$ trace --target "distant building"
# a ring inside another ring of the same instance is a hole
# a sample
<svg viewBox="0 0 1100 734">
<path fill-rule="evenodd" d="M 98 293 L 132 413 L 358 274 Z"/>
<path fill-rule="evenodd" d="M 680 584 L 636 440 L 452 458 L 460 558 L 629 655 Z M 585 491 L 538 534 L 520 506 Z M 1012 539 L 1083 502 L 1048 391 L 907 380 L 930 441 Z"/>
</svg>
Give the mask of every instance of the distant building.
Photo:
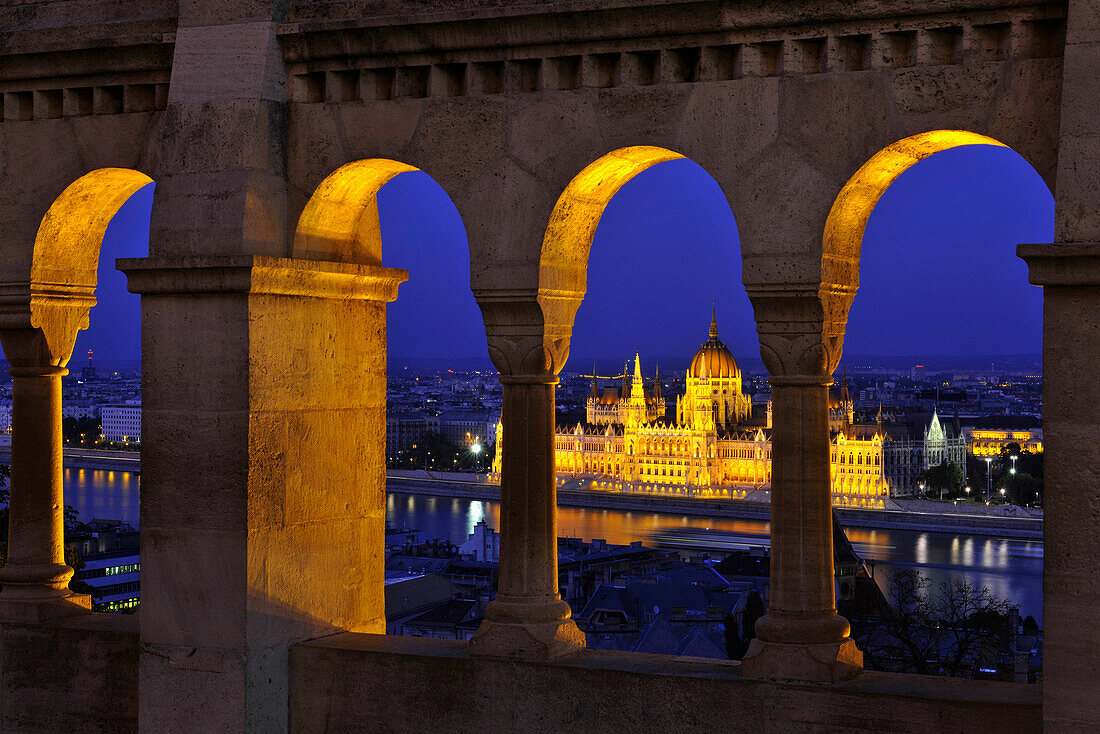
<svg viewBox="0 0 1100 734">
<path fill-rule="evenodd" d="M 101 435 L 104 440 L 122 443 L 141 443 L 141 407 L 140 400 L 122 405 L 104 405 L 100 411 L 101 427 Z"/>
<path fill-rule="evenodd" d="M 387 634 L 399 634 L 402 622 L 441 604 L 451 601 L 457 595 L 457 588 L 453 583 L 437 575 L 417 572 L 397 571 L 386 570 L 384 585 L 387 625 Z"/>
<path fill-rule="evenodd" d="M 88 529 L 78 536 L 67 540 L 66 545 L 77 553 L 80 561 L 74 578 L 91 586 L 93 610 L 99 612 L 116 612 L 136 608 L 140 600 L 140 555 L 138 531 L 127 523 L 108 520 L 93 520 L 84 526 Z"/>
<path fill-rule="evenodd" d="M 591 488 L 634 493 L 742 499 L 771 483 L 771 409 L 765 409 L 763 420 L 752 418 L 752 399 L 743 393 L 743 376 L 730 350 L 719 338 L 716 320 L 713 316 L 707 340 L 699 347 L 685 376 L 685 393 L 677 399 L 675 424 L 652 418 L 665 414 L 659 379 L 649 391 L 644 384 L 639 355 L 635 356 L 632 379 L 624 379 L 622 387 L 599 390 L 594 378 L 587 406 L 588 423 L 559 428 L 555 437 L 555 459 L 559 482 L 575 476 L 590 479 Z M 836 505 L 874 508 L 883 507 L 889 491 L 882 469 L 882 437 L 851 430 L 852 406 L 845 387 L 830 402 L 830 426 L 833 436 L 833 500 Z M 502 456 L 500 427 L 492 477 L 499 477 Z"/>
<path fill-rule="evenodd" d="M 1013 443 L 1019 444 L 1022 451 L 1033 453 L 1041 453 L 1043 449 L 1043 433 L 1041 429 L 1021 430 L 970 429 L 965 432 L 967 449 L 970 454 L 977 457 L 999 456 L 1001 452 L 1008 444 Z"/>
<path fill-rule="evenodd" d="M 92 363 L 93 352 L 90 348 L 88 351 L 88 363 L 81 368 L 82 379 L 84 382 L 93 381 L 97 379 L 96 367 Z"/>
<path fill-rule="evenodd" d="M 956 421 L 944 424 L 934 409 L 929 424 L 922 430 L 919 423 L 909 423 L 879 424 L 884 434 L 883 447 L 883 458 L 884 472 L 893 496 L 912 495 L 918 493 L 924 472 L 944 462 L 958 466 L 965 474 L 967 446 L 966 438 Z"/>
<path fill-rule="evenodd" d="M 468 539 L 458 547 L 458 553 L 464 557 L 469 557 L 478 562 L 488 562 L 499 563 L 500 549 L 500 536 L 482 520 L 477 523 Z"/>
<path fill-rule="evenodd" d="M 387 456 L 394 456 L 398 453 L 416 448 L 423 441 L 424 433 L 440 433 L 439 419 L 434 416 L 430 416 L 418 413 L 396 413 L 387 415 L 387 422 L 386 445 Z"/>
<path fill-rule="evenodd" d="M 484 411 L 444 413 L 438 417 L 439 431 L 445 440 L 460 447 L 469 447 L 475 444 L 491 444 L 495 442 L 497 430 L 497 418 L 490 412 Z"/>
<path fill-rule="evenodd" d="M 483 616 L 482 606 L 478 600 L 456 599 L 434 607 L 423 613 L 401 623 L 398 635 L 439 639 L 466 640 L 471 639 L 481 623 Z"/>
</svg>

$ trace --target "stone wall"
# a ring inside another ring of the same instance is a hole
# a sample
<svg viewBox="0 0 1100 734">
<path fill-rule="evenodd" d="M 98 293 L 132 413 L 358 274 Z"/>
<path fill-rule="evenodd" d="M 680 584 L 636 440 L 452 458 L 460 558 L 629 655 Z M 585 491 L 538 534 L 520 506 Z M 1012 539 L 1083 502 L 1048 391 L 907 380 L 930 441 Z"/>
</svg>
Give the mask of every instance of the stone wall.
<svg viewBox="0 0 1100 734">
<path fill-rule="evenodd" d="M 104 615 L 78 617 L 47 626 L 0 624 L 0 732 L 68 732 L 75 734 L 98 732 L 137 732 L 139 635 L 137 617 L 133 615 Z"/>
<path fill-rule="evenodd" d="M 1041 731 L 1040 688 L 1035 686 L 865 672 L 852 682 L 831 686 L 741 680 L 739 663 L 632 653 L 590 651 L 552 663 L 517 662 L 469 657 L 465 643 L 347 633 L 297 646 L 291 650 L 291 732 L 328 732 L 545 732 L 581 731 L 606 733 L 660 731 L 693 732 L 836 732 L 876 734 L 883 732 L 994 734 Z"/>
</svg>

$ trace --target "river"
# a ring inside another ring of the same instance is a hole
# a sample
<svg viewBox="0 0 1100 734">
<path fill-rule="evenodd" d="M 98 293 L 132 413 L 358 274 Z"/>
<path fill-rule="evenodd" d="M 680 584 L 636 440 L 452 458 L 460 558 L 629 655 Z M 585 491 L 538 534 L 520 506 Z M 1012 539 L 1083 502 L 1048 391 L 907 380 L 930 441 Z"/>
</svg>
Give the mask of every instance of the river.
<svg viewBox="0 0 1100 734">
<path fill-rule="evenodd" d="M 876 579 L 882 585 L 897 569 L 916 568 L 937 583 L 961 578 L 990 589 L 993 593 L 1020 606 L 1022 615 L 1032 615 L 1042 625 L 1042 582 L 1043 542 L 953 533 L 937 533 L 911 530 L 846 528 L 846 534 L 864 560 L 873 561 Z M 597 537 L 618 545 L 635 541 L 662 544 L 689 536 L 704 546 L 710 538 L 727 539 L 732 536 L 748 544 L 768 542 L 768 522 L 657 513 L 559 507 L 559 534 L 590 540 Z M 387 518 L 392 527 L 415 528 L 423 534 L 462 543 L 479 521 L 485 520 L 489 526 L 499 530 L 499 506 L 497 502 L 393 493 L 387 496 Z M 65 469 L 65 502 L 78 510 L 81 519 L 122 519 L 138 525 L 139 476 L 128 472 L 81 469 Z"/>
</svg>

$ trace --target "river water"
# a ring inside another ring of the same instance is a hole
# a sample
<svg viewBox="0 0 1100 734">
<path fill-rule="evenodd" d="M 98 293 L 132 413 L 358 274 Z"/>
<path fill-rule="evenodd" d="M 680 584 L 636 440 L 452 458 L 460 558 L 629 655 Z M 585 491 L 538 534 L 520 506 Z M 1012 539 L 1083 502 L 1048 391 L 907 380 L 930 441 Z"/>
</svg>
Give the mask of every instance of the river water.
<svg viewBox="0 0 1100 734">
<path fill-rule="evenodd" d="M 956 533 L 937 533 L 903 529 L 845 528 L 857 552 L 866 560 L 874 562 L 875 577 L 882 586 L 893 572 L 914 567 L 937 583 L 962 578 L 1020 606 L 1022 615 L 1031 615 L 1042 624 L 1042 542 Z M 683 544 L 686 537 L 696 549 L 713 541 L 715 549 L 768 542 L 768 522 L 647 512 L 559 507 L 559 534 L 589 540 L 597 537 L 618 545 L 636 541 L 659 545 Z M 499 530 L 499 506 L 496 502 L 393 493 L 387 495 L 387 518 L 392 527 L 414 528 L 423 534 L 461 543 L 483 519 L 489 526 Z M 138 525 L 139 476 L 126 472 L 80 469 L 65 469 L 65 502 L 80 511 L 80 519 L 122 519 Z"/>
</svg>

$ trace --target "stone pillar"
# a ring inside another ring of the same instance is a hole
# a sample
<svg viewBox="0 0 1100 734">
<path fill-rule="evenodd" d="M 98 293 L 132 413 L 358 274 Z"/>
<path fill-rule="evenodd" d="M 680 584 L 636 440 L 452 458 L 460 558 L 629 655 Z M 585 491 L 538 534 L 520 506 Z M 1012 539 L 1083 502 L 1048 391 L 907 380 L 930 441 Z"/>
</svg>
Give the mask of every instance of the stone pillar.
<svg viewBox="0 0 1100 734">
<path fill-rule="evenodd" d="M 762 357 L 773 385 L 770 596 L 767 614 L 757 622 L 756 636 L 741 664 L 746 677 L 832 682 L 852 677 L 862 671 L 862 653 L 848 636 L 849 622 L 836 613 L 835 598 L 828 415 L 828 385 L 839 358 L 841 337 L 829 332 L 844 328 L 842 318 L 831 324 L 817 289 L 776 294 L 750 289 L 757 317 Z"/>
<path fill-rule="evenodd" d="M 342 631 L 384 633 L 385 435 L 386 302 L 394 299 L 405 272 L 380 267 L 241 255 L 229 257 L 194 257 L 183 260 L 120 260 L 131 290 L 142 295 L 143 424 L 141 529 L 142 587 L 139 717 L 142 730 L 162 732 L 233 731 L 276 733 L 288 729 L 288 650 L 294 643 Z"/>
<path fill-rule="evenodd" d="M 486 319 L 490 355 L 501 374 L 503 389 L 502 422 L 505 440 L 502 447 L 500 568 L 497 595 L 487 608 L 486 618 L 471 641 L 472 654 L 544 660 L 584 649 L 584 636 L 571 618 L 570 606 L 558 594 L 557 513 L 554 456 L 555 411 L 555 386 L 568 349 L 568 336 L 546 339 L 541 309 L 534 299 L 527 301 L 521 296 L 478 293 L 478 300 Z"/>
<path fill-rule="evenodd" d="M 79 330 L 86 326 L 89 309 L 94 303 L 90 287 L 51 285 L 44 288 L 32 283 L 29 288 L 30 299 L 26 299 L 27 284 L 16 287 L 21 295 L 7 293 L 14 287 L 9 284 L 0 295 L 0 338 L 13 380 L 12 443 L 8 562 L 0 571 L 0 620 L 37 622 L 91 611 L 91 597 L 72 593 L 67 587 L 74 570 L 64 560 L 63 473 L 61 382 Z"/>
<path fill-rule="evenodd" d="M 17 367 L 8 371 L 13 376 L 12 448 L 8 562 L 0 571 L 0 618 L 36 621 L 90 610 L 90 598 L 70 592 L 67 585 L 74 571 L 64 560 L 61 379 L 68 369 L 43 365 L 39 368 Z"/>
<path fill-rule="evenodd" d="M 1096 517 L 1100 510 L 1100 386 L 1095 363 L 1100 352 L 1100 243 L 1020 244 L 1017 254 L 1028 263 L 1030 283 L 1043 286 L 1043 409 L 1045 546 L 1043 580 L 1045 628 L 1043 702 L 1044 731 L 1094 731 L 1100 729 L 1100 710 L 1094 693 L 1100 684 L 1100 630 L 1082 621 L 1091 619 L 1100 603 L 1100 536 L 1096 531 Z"/>
</svg>

